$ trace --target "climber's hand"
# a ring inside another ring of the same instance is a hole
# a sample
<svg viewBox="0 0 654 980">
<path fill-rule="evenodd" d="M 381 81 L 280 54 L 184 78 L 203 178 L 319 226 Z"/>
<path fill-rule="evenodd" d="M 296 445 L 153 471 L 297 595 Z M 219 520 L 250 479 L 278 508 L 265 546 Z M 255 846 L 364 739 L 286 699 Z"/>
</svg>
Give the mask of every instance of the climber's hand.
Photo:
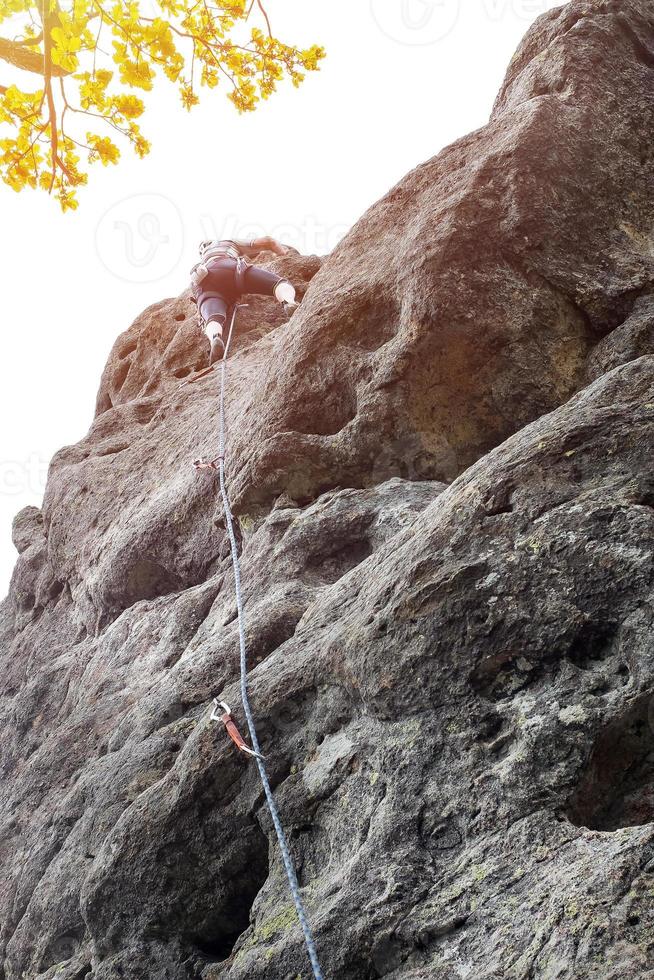
<svg viewBox="0 0 654 980">
<path fill-rule="evenodd" d="M 257 244 L 261 244 L 261 250 L 268 250 L 278 255 L 285 255 L 289 253 L 290 249 L 273 238 L 269 236 L 266 236 L 258 241 Z"/>
</svg>

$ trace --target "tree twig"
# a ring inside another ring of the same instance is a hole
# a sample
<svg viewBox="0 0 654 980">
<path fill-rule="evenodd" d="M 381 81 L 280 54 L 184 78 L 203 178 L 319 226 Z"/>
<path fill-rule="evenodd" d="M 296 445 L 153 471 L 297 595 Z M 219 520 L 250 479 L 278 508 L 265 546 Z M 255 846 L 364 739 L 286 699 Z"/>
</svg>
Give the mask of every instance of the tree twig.
<svg viewBox="0 0 654 980">
<path fill-rule="evenodd" d="M 270 20 L 261 0 L 257 0 L 257 4 L 266 22 L 268 33 L 270 38 L 272 38 L 272 30 Z"/>
</svg>

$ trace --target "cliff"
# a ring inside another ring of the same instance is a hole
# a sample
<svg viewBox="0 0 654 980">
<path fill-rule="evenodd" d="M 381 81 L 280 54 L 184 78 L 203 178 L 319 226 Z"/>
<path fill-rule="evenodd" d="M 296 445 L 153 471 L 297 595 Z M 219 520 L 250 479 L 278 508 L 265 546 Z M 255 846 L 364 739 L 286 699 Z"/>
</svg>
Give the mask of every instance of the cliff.
<svg viewBox="0 0 654 980">
<path fill-rule="evenodd" d="M 289 323 L 272 301 L 250 297 L 230 364 L 228 481 L 240 526 L 253 708 L 326 975 L 334 980 L 611 980 L 654 977 L 654 560 L 654 9 L 649 0 L 574 0 L 538 19 L 514 57 L 488 124 L 413 171 L 366 213 L 330 257 L 260 258 L 289 276 L 307 296 Z M 233 577 L 215 474 L 193 471 L 191 460 L 217 451 L 217 378 L 184 385 L 206 356 L 187 293 L 151 307 L 117 340 L 101 382 L 95 420 L 86 438 L 53 458 L 42 512 L 29 508 L 15 518 L 14 537 L 19 557 L 8 598 L 1 607 L 0 977 L 6 980 L 294 980 L 308 976 L 307 961 L 256 770 L 209 717 L 211 698 L 221 695 L 241 722 Z"/>
</svg>

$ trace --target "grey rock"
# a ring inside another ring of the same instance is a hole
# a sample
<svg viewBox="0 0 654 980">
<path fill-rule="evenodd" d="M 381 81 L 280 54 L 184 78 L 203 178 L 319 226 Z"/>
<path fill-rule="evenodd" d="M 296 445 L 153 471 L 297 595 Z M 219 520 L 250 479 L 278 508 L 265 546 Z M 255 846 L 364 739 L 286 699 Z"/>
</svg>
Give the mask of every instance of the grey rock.
<svg viewBox="0 0 654 980">
<path fill-rule="evenodd" d="M 14 519 L 12 527 L 12 540 L 16 550 L 20 553 L 24 552 L 31 546 L 35 539 L 43 537 L 43 518 L 41 512 L 38 508 L 29 505 L 19 512 Z"/>
<path fill-rule="evenodd" d="M 589 355 L 586 372 L 589 381 L 594 380 L 615 367 L 636 359 L 642 355 L 654 353 L 654 295 L 645 295 L 637 300 L 631 315 L 617 328 L 600 341 Z"/>
<path fill-rule="evenodd" d="M 646 0 L 572 2 L 539 19 L 512 61 L 489 125 L 413 172 L 369 213 L 329 258 L 261 257 L 293 278 L 307 298 L 289 322 L 271 301 L 253 298 L 242 315 L 229 374 L 229 477 L 238 515 L 252 706 L 325 972 L 332 980 L 611 980 L 652 977 L 654 904 L 654 476 L 654 354 L 650 343 L 651 272 L 654 13 Z M 243 730 L 233 575 L 215 472 L 192 470 L 191 460 L 217 451 L 216 374 L 189 383 L 206 358 L 186 294 L 151 307 L 118 339 L 101 382 L 96 417 L 88 436 L 53 460 L 43 510 L 22 511 L 13 528 L 19 555 L 8 599 L 0 607 L 0 976 L 7 980 L 304 980 L 310 971 L 256 768 L 209 717 L 213 697 L 227 700 Z"/>
</svg>

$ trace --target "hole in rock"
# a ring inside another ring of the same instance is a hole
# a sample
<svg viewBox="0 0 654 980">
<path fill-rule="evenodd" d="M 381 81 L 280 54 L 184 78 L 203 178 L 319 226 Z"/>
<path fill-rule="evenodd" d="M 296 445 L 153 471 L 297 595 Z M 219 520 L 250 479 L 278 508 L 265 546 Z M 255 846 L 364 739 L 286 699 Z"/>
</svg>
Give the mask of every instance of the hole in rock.
<svg viewBox="0 0 654 980">
<path fill-rule="evenodd" d="M 76 972 L 70 976 L 70 980 L 82 980 L 92 974 L 93 968 L 91 964 L 88 964 L 81 967 L 79 971 Z"/>
<path fill-rule="evenodd" d="M 328 385 L 325 397 L 311 408 L 303 402 L 293 411 L 290 407 L 285 423 L 288 429 L 301 434 L 329 436 L 338 434 L 356 417 L 357 411 L 356 392 L 342 385 Z"/>
<path fill-rule="evenodd" d="M 115 392 L 120 392 L 125 382 L 130 369 L 130 362 L 126 361 L 122 361 L 115 372 L 113 378 L 113 387 Z"/>
<path fill-rule="evenodd" d="M 51 586 L 48 593 L 49 597 L 52 601 L 56 601 L 60 597 L 63 592 L 65 587 L 65 582 L 55 581 Z"/>
<path fill-rule="evenodd" d="M 498 713 L 491 711 L 485 714 L 479 719 L 478 723 L 476 739 L 479 741 L 490 741 L 498 735 L 503 726 L 503 719 Z"/>
<path fill-rule="evenodd" d="M 124 594 L 131 604 L 141 600 L 152 599 L 171 593 L 179 587 L 179 582 L 176 576 L 156 562 L 148 559 L 143 559 L 136 562 L 129 570 L 126 576 Z"/>
<path fill-rule="evenodd" d="M 651 696 L 643 696 L 619 718 L 609 724 L 598 735 L 576 789 L 570 798 L 567 815 L 573 824 L 600 831 L 614 831 L 623 827 L 640 826 L 654 821 L 654 732 L 650 710 Z"/>
<path fill-rule="evenodd" d="M 343 576 L 369 557 L 374 553 L 370 543 L 366 538 L 347 542 L 340 547 L 334 541 L 332 550 L 327 553 L 311 555 L 307 562 L 307 569 L 311 572 L 317 573 L 326 584 L 333 584 Z"/>
<path fill-rule="evenodd" d="M 579 630 L 569 648 L 567 655 L 569 660 L 581 669 L 588 669 L 595 663 L 604 659 L 610 655 L 612 644 L 616 630 L 616 623 L 586 623 Z"/>
<path fill-rule="evenodd" d="M 134 340 L 130 341 L 118 352 L 118 358 L 122 360 L 130 356 L 137 348 L 138 344 L 138 340 Z"/>
<path fill-rule="evenodd" d="M 249 832 L 242 835 L 241 846 L 235 855 L 236 861 L 228 861 L 221 871 L 225 884 L 220 901 L 211 903 L 206 919 L 202 926 L 188 931 L 188 940 L 210 962 L 223 962 L 230 957 L 239 938 L 249 927 L 252 907 L 269 874 L 268 859 L 268 840 L 258 826 L 251 825 Z"/>
<path fill-rule="evenodd" d="M 79 948 L 84 932 L 84 928 L 80 926 L 70 930 L 67 934 L 63 934 L 53 939 L 49 945 L 43 958 L 41 965 L 41 970 L 45 971 L 64 961 L 70 960 L 75 955 Z"/>
<path fill-rule="evenodd" d="M 654 509 L 654 490 L 650 489 L 641 491 L 636 497 L 634 501 L 635 505 Z"/>
<path fill-rule="evenodd" d="M 500 504 L 493 506 L 486 510 L 486 516 L 490 517 L 495 516 L 499 516 L 513 513 L 513 505 L 510 503 L 506 503 L 504 504 Z"/>
<path fill-rule="evenodd" d="M 113 445 L 100 450 L 96 454 L 97 458 L 107 457 L 117 455 L 130 448 L 129 444 L 121 444 L 119 445 Z"/>
<path fill-rule="evenodd" d="M 483 505 L 486 516 L 490 517 L 504 515 L 513 513 L 512 495 L 515 491 L 515 487 L 509 483 L 509 485 L 501 486 L 485 500 Z"/>
</svg>

